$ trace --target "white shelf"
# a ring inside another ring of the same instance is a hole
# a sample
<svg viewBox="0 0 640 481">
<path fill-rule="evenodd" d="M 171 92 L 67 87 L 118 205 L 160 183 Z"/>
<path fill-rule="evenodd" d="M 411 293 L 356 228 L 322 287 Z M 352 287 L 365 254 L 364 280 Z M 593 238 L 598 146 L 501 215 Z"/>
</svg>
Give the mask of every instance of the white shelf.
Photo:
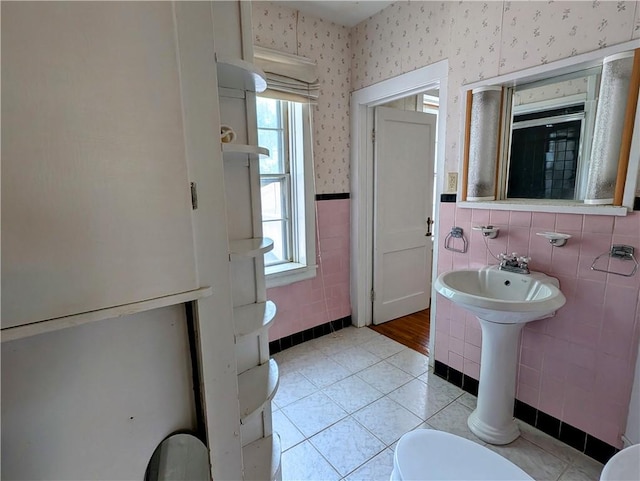
<svg viewBox="0 0 640 481">
<path fill-rule="evenodd" d="M 229 143 L 221 143 L 224 160 L 240 160 L 255 159 L 257 160 L 261 158 L 268 157 L 270 154 L 268 149 L 263 147 L 252 145 Z"/>
<path fill-rule="evenodd" d="M 248 418 L 253 414 L 260 411 L 266 403 L 271 401 L 275 394 L 279 383 L 279 376 L 277 362 L 271 358 L 267 363 L 255 367 L 246 371 L 238 376 L 239 399 L 240 409 L 241 423 L 245 424 Z"/>
<path fill-rule="evenodd" d="M 244 471 L 244 481 L 264 480 L 264 473 L 270 473 L 269 479 L 273 481 L 280 478 L 281 464 L 281 442 L 278 433 L 273 433 L 273 435 L 260 439 L 251 443 L 243 448 Z"/>
<path fill-rule="evenodd" d="M 254 92 L 262 92 L 267 89 L 266 76 L 262 70 L 251 63 L 240 59 L 221 56 L 217 54 L 218 83 L 220 87 L 244 90 Z"/>
<path fill-rule="evenodd" d="M 204 287 L 194 290 L 170 295 L 138 302 L 61 317 L 25 325 L 2 329 L 1 334 L 2 342 L 10 341 L 44 333 L 97 321 L 129 315 L 149 310 L 187 302 L 210 296 L 212 292 L 212 287 Z"/>
<path fill-rule="evenodd" d="M 268 328 L 274 321 L 276 312 L 276 305 L 271 301 L 267 301 L 241 306 L 234 308 L 234 319 L 236 335 L 236 342 L 242 337 L 260 329 Z"/>
<path fill-rule="evenodd" d="M 243 239 L 230 241 L 230 252 L 231 260 L 235 260 L 250 257 L 256 257 L 264 254 L 273 249 L 273 240 L 269 238 L 265 237 L 263 238 L 257 238 Z"/>
</svg>

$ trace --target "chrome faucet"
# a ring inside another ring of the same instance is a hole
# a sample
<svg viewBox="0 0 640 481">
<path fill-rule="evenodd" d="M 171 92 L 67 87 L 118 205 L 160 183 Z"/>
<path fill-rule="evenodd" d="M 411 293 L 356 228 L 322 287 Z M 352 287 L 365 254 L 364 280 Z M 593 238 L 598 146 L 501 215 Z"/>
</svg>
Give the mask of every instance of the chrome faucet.
<svg viewBox="0 0 640 481">
<path fill-rule="evenodd" d="M 524 256 L 519 256 L 515 253 L 508 255 L 505 253 L 501 253 L 499 256 L 500 263 L 499 265 L 499 269 L 511 272 L 523 274 L 530 274 L 528 263 L 532 258 Z"/>
</svg>

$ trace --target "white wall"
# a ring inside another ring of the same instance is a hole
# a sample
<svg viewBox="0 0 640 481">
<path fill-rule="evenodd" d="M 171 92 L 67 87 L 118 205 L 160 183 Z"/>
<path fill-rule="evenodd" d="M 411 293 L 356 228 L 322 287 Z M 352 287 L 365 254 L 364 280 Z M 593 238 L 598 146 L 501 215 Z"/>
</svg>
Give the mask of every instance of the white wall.
<svg viewBox="0 0 640 481">
<path fill-rule="evenodd" d="M 2 478 L 16 480 L 56 479 L 115 480 L 143 479 L 146 466 L 157 444 L 174 430 L 195 428 L 194 403 L 186 326 L 183 306 L 174 306 L 131 316 L 97 322 L 2 344 L 2 388 L 1 405 L 2 427 Z"/>
<path fill-rule="evenodd" d="M 3 307 L 25 307 L 51 297 L 58 299 L 56 285 L 65 285 L 64 273 L 79 270 L 88 280 L 104 279 L 105 283 L 81 282 L 71 297 L 73 303 L 101 297 L 117 285 L 137 300 L 158 296 L 143 292 L 160 277 L 173 284 L 181 276 L 164 262 L 185 253 L 193 265 L 193 239 L 189 231 L 185 240 L 158 254 L 157 247 L 178 232 L 191 229 L 191 210 L 187 174 L 173 6 L 170 2 L 3 2 L 2 7 L 2 81 L 17 92 L 7 66 L 14 65 L 38 86 L 27 84 L 26 101 L 42 101 L 25 121 L 15 111 L 21 106 L 3 102 L 3 120 L 10 119 L 19 131 L 3 138 L 3 152 L 22 134 L 32 140 L 33 153 L 19 156 L 13 165 L 20 174 L 39 160 L 59 176 L 50 178 L 44 170 L 35 169 L 37 177 L 60 193 L 82 189 L 90 199 L 108 191 L 110 200 L 97 209 L 79 201 L 75 204 L 83 219 L 64 214 L 49 197 L 38 214 L 51 223 L 51 230 L 73 232 L 69 259 L 52 267 L 28 250 L 3 282 L 37 271 L 54 281 L 25 300 L 16 295 L 2 295 Z M 2 344 L 2 479 L 117 480 L 142 479 L 153 450 L 170 432 L 195 428 L 194 397 L 184 307 L 180 305 L 129 316 L 96 322 Z M 29 219 L 25 215 L 10 232 L 18 238 L 10 255 L 23 253 L 20 248 L 36 240 L 49 254 L 61 246 L 48 229 L 39 236 L 25 234 Z M 151 189 L 155 179 L 162 176 L 179 192 L 187 213 L 180 222 L 173 222 L 159 202 L 165 201 L 176 207 L 166 189 Z M 141 277 L 142 268 L 109 250 L 113 236 L 135 256 L 152 256 L 152 276 Z M 137 171 L 143 202 L 131 202 L 129 197 L 115 194 L 117 187 L 132 180 L 131 170 Z M 143 221 L 131 224 L 109 223 L 130 210 L 164 228 L 154 237 Z M 154 152 L 168 139 L 173 146 L 167 155 L 180 164 L 180 176 L 166 166 Z M 54 146 L 62 144 L 78 154 L 79 165 L 66 167 L 64 156 L 53 155 Z M 90 246 L 95 255 L 83 260 L 73 245 L 77 240 Z M 73 181 L 85 170 L 98 177 L 95 185 Z M 23 195 L 33 195 L 35 182 L 20 183 Z M 3 222 L 8 208 L 23 204 L 3 203 Z M 18 20 L 23 29 L 3 28 Z M 48 121 L 60 127 L 54 133 L 46 128 Z M 60 96 L 60 88 L 74 92 L 73 96 Z M 83 148 L 87 145 L 100 155 L 92 155 Z M 97 225 L 105 235 L 91 234 Z M 119 275 L 111 275 L 114 265 L 121 269 Z M 42 318 L 57 317 L 49 309 Z M 148 122 L 151 114 L 160 112 L 154 122 Z M 176 293 L 194 286 L 176 286 Z M 30 64 L 35 55 L 42 61 Z"/>
</svg>

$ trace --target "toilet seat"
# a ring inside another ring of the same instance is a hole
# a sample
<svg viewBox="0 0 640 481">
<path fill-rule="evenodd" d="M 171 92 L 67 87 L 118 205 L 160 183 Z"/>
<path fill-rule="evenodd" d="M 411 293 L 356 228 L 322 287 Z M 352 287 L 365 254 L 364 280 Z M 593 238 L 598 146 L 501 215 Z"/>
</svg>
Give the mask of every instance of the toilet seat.
<svg viewBox="0 0 640 481">
<path fill-rule="evenodd" d="M 635 481 L 640 479 L 640 444 L 636 444 L 628 447 L 620 451 L 611 458 L 605 465 L 601 474 L 600 481 Z"/>
<path fill-rule="evenodd" d="M 445 432 L 428 429 L 420 429 L 406 433 L 401 437 L 395 450 L 394 457 L 394 465 L 391 481 L 426 480 L 478 480 L 495 481 L 534 480 L 527 473 L 503 457 L 483 446 L 464 438 Z"/>
</svg>

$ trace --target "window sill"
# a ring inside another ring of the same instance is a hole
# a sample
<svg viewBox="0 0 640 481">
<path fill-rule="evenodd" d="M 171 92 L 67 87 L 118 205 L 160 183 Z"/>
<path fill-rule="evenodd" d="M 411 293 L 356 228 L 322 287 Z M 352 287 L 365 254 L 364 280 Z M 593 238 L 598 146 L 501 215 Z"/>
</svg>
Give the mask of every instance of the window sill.
<svg viewBox="0 0 640 481">
<path fill-rule="evenodd" d="M 587 205 L 583 203 L 574 201 L 565 201 L 534 199 L 526 199 L 520 200 L 511 199 L 498 201 L 458 202 L 457 206 L 462 208 L 499 210 L 526 211 L 553 213 L 582 214 L 595 215 L 627 216 L 628 210 L 626 207 L 606 205 Z"/>
<path fill-rule="evenodd" d="M 317 265 L 312 265 L 308 266 L 303 264 L 295 263 L 289 263 L 269 267 L 265 267 L 266 285 L 267 288 L 278 287 L 309 279 L 316 277 Z"/>
</svg>

